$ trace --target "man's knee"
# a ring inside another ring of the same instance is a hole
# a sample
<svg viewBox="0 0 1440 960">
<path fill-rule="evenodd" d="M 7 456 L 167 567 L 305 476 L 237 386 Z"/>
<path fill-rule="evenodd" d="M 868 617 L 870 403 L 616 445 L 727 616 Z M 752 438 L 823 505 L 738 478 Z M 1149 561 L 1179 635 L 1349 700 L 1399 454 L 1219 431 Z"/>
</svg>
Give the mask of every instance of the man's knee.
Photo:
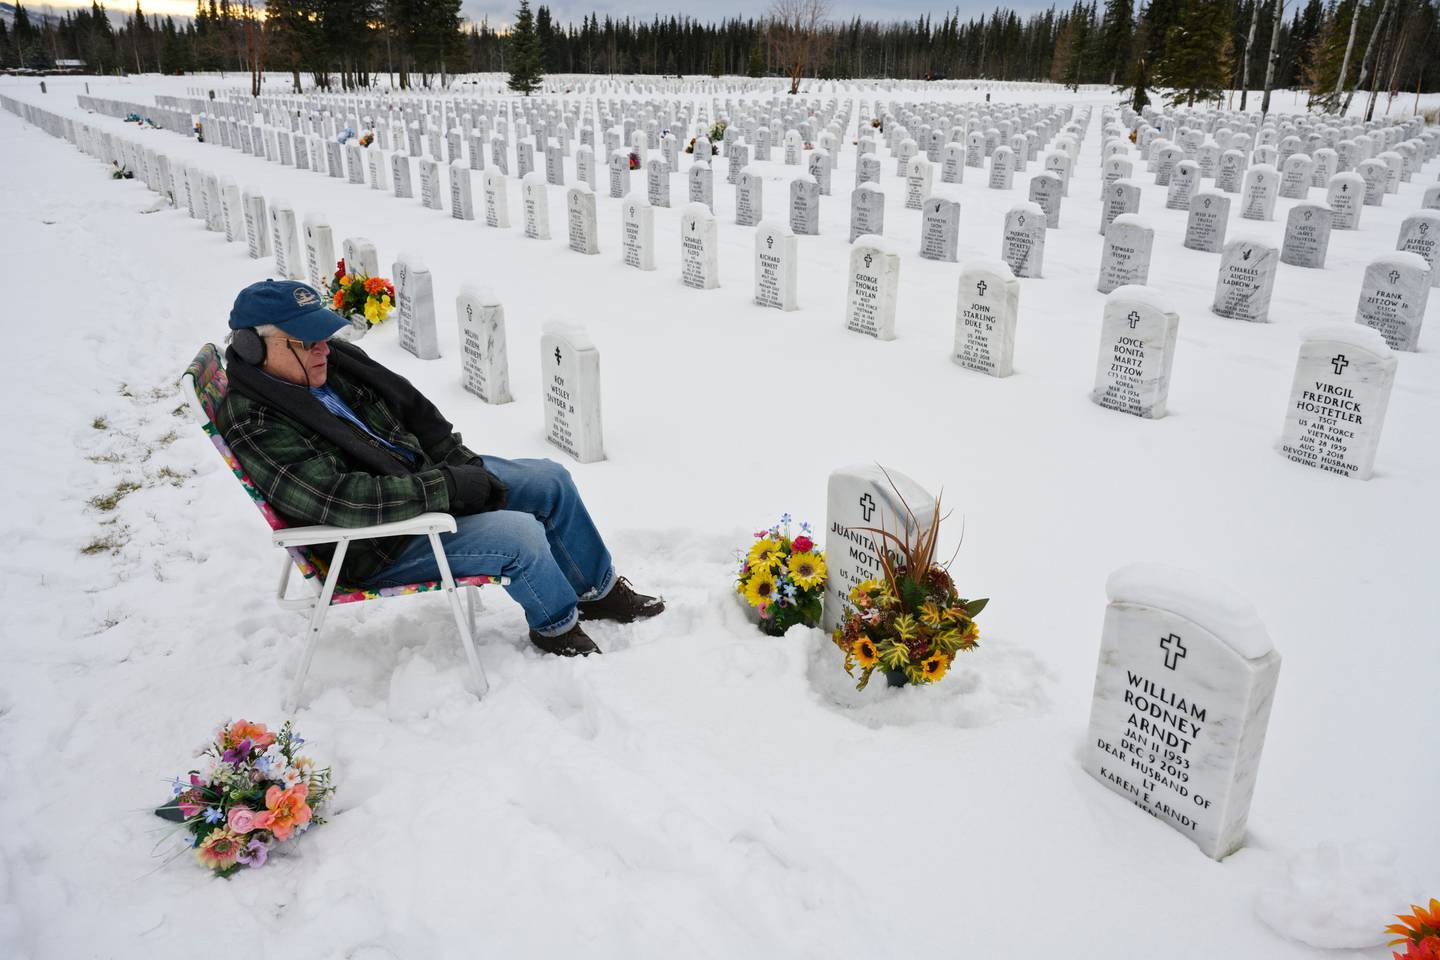
<svg viewBox="0 0 1440 960">
<path fill-rule="evenodd" d="M 543 523 L 535 517 L 526 512 L 503 510 L 487 515 L 493 518 L 492 536 L 498 541 L 495 546 L 504 552 L 513 554 L 522 561 L 549 554 L 549 546 Z"/>
</svg>

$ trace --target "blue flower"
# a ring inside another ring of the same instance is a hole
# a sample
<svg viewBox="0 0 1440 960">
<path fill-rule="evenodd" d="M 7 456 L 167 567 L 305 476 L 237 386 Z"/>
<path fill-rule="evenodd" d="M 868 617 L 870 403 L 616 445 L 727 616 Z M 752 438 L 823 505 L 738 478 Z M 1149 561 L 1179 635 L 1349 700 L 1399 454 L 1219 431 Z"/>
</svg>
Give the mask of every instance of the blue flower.
<svg viewBox="0 0 1440 960">
<path fill-rule="evenodd" d="M 791 515 L 787 512 L 782 514 L 780 521 L 782 524 L 786 524 L 790 523 L 792 519 Z"/>
<path fill-rule="evenodd" d="M 800 522 L 800 532 L 805 535 L 810 535 L 812 531 L 811 524 L 807 522 Z"/>
<path fill-rule="evenodd" d="M 180 777 L 176 776 L 172 781 L 172 795 L 178 796 L 185 788 Z"/>
<path fill-rule="evenodd" d="M 304 738 L 292 733 L 291 739 L 290 741 L 292 746 L 296 747 L 303 746 L 306 741 Z"/>
<path fill-rule="evenodd" d="M 792 583 L 787 582 L 781 588 L 786 600 L 793 601 L 797 593 L 797 587 Z"/>
<path fill-rule="evenodd" d="M 204 811 L 203 816 L 207 823 L 215 824 L 226 817 L 222 810 L 218 807 L 211 806 Z"/>
</svg>

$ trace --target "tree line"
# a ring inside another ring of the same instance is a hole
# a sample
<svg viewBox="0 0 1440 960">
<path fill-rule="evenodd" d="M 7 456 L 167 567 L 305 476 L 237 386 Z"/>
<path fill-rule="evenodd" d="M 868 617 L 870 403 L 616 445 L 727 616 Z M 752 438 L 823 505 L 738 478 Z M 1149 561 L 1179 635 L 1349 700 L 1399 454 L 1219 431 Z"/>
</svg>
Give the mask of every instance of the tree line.
<svg viewBox="0 0 1440 960">
<path fill-rule="evenodd" d="M 152 17 L 138 5 L 116 25 L 100 3 L 37 23 L 18 2 L 12 27 L 0 23 L 0 65 L 44 69 L 64 60 L 81 60 L 92 73 L 235 71 L 249 73 L 257 93 L 263 70 L 289 72 L 294 87 L 365 89 L 381 74 L 400 86 L 442 84 L 455 73 L 523 71 L 541 73 L 790 76 L 798 70 L 819 78 L 986 79 L 1112 85 L 1140 103 L 1161 87 L 1174 102 L 1201 103 L 1225 98 L 1239 105 L 1260 88 L 1308 88 L 1314 103 L 1338 110 L 1354 93 L 1440 90 L 1440 0 L 1084 0 L 1025 16 L 1004 8 L 965 20 L 955 11 L 904 22 L 815 17 L 795 29 L 783 16 L 803 0 L 778 0 L 766 16 L 705 21 L 679 15 L 646 20 L 587 14 L 577 23 L 559 23 L 545 4 L 526 12 L 528 32 L 461 21 L 459 0 L 198 0 L 194 18 Z M 810 15 L 827 13 L 825 1 L 808 0 Z"/>
</svg>

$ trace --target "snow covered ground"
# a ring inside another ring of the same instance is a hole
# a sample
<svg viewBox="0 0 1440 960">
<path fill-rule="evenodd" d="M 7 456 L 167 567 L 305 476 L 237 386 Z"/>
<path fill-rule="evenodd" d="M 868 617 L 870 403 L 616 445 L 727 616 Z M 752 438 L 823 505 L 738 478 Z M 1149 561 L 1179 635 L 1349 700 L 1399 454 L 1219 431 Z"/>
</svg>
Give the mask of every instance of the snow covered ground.
<svg viewBox="0 0 1440 960">
<path fill-rule="evenodd" d="M 951 363 L 957 266 L 919 258 L 919 219 L 886 161 L 886 235 L 903 250 L 896 341 L 880 344 L 843 330 L 851 149 L 845 149 L 815 237 L 801 237 L 800 312 L 785 314 L 751 305 L 753 230 L 733 225 L 734 191 L 717 175 L 721 289 L 700 293 L 679 283 L 678 208 L 656 211 L 657 271 L 643 274 L 619 263 L 619 203 L 599 197 L 601 256 L 568 252 L 561 217 L 548 243 L 450 218 L 410 201 L 101 116 L 89 120 L 329 218 L 337 237 L 369 236 L 387 266 L 400 250 L 421 254 L 434 274 L 443 359 L 416 361 L 381 327 L 363 346 L 425 389 L 481 453 L 564 457 L 543 440 L 537 340 L 547 319 L 583 322 L 601 350 L 607 461 L 571 467 L 625 575 L 670 604 L 653 622 L 593 629 L 607 655 L 575 663 L 531 651 L 518 606 L 491 590 L 477 640 L 493 691 L 482 703 L 463 690 L 464 662 L 444 601 L 432 596 L 341 608 L 329 620 L 296 723 L 340 785 L 328 823 L 262 870 L 210 880 L 149 812 L 217 722 L 238 716 L 277 724 L 303 621 L 271 603 L 277 560 L 257 515 L 185 411 L 172 383 L 201 343 L 221 338 L 233 294 L 271 268 L 73 148 L 0 111 L 0 257 L 7 283 L 0 580 L 0 956 L 35 957 L 831 956 L 1289 958 L 1389 956 L 1383 949 L 1325 951 L 1279 936 L 1257 913 L 1331 944 L 1349 927 L 1380 934 L 1391 913 L 1440 891 L 1436 530 L 1440 530 L 1440 298 L 1433 295 L 1419 353 L 1402 355 L 1373 481 L 1348 481 L 1291 464 L 1275 452 L 1302 326 L 1353 317 L 1361 274 L 1437 176 L 1434 161 L 1351 232 L 1335 232 L 1324 272 L 1280 265 L 1268 326 L 1225 320 L 1209 312 L 1218 258 L 1181 247 L 1185 219 L 1145 175 L 1141 212 L 1157 229 L 1151 279 L 1182 317 L 1167 418 L 1147 423 L 1089 402 L 1103 298 L 1097 291 L 1100 94 L 1059 230 L 1048 235 L 1044 279 L 1022 280 L 1015 376 L 994 381 Z M 1138 559 L 1163 560 L 1229 581 L 1255 603 L 1284 659 L 1244 849 L 1219 864 L 1094 781 L 1080 768 L 1109 572 Z M 827 637 L 809 630 L 770 640 L 751 629 L 732 593 L 732 552 L 783 511 L 823 523 L 825 479 L 835 466 L 878 460 L 943 493 L 954 514 L 943 535 L 963 594 L 990 597 L 981 648 L 936 688 L 854 692 Z M 505 303 L 515 404 L 490 408 L 460 389 L 453 301 L 462 283 L 489 284 Z M 1004 210 L 1024 198 L 1028 175 L 1001 194 L 970 170 L 962 187 L 961 259 L 997 256 Z M 0 92 L 76 116 L 82 78 L 0 82 Z M 148 102 L 193 80 L 89 80 L 93 95 Z M 763 163 L 770 216 L 784 216 L 791 167 Z M 1288 199 L 1269 223 L 1232 220 L 1230 232 L 1280 243 Z M 1030 90 L 1012 97 L 1055 102 L 1072 94 Z"/>
</svg>

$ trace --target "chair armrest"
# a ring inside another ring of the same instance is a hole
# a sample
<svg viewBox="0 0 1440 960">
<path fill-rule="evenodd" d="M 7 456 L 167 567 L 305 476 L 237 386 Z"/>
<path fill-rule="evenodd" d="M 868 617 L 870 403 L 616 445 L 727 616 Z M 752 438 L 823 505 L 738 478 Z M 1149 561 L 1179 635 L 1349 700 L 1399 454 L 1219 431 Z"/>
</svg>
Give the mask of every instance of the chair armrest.
<svg viewBox="0 0 1440 960">
<path fill-rule="evenodd" d="M 279 529 L 272 532 L 272 544 L 285 548 L 337 542 L 344 540 L 360 540 L 394 536 L 453 532 L 457 529 L 455 517 L 447 513 L 428 512 L 407 520 L 361 527 L 344 527 L 329 525 L 317 525 Z"/>
</svg>

